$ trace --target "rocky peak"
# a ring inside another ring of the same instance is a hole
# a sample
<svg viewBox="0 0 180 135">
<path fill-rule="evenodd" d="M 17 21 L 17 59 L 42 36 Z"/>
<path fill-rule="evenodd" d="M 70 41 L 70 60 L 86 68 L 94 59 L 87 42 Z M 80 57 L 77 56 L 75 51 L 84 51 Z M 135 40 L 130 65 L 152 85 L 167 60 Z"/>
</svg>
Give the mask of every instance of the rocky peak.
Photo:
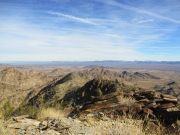
<svg viewBox="0 0 180 135">
<path fill-rule="evenodd" d="M 123 71 L 120 76 L 123 78 L 130 79 L 130 80 L 133 79 L 160 79 L 160 78 L 155 76 L 148 73 L 135 72 L 133 73 L 127 71 Z"/>
<path fill-rule="evenodd" d="M 120 88 L 124 86 L 124 84 L 119 82 L 115 80 L 114 81 L 110 80 L 97 79 L 93 79 L 93 80 L 88 81 L 84 86 L 80 88 L 76 91 L 72 91 L 66 94 L 63 99 L 66 103 L 71 101 L 74 102 L 75 105 L 79 105 L 86 104 L 92 102 L 94 102 L 95 99 L 102 98 L 104 96 L 108 95 L 112 95 L 120 90 Z"/>
</svg>

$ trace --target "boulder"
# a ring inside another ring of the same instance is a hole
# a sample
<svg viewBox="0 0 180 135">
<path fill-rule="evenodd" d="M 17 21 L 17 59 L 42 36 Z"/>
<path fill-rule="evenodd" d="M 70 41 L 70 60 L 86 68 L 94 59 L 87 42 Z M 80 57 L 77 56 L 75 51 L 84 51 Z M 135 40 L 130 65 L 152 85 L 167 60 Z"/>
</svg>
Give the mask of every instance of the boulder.
<svg viewBox="0 0 180 135">
<path fill-rule="evenodd" d="M 40 130 L 46 130 L 48 127 L 48 122 L 46 121 L 42 121 L 39 125 Z"/>
<path fill-rule="evenodd" d="M 170 107 L 172 108 L 167 108 L 166 111 L 169 112 L 175 112 L 179 113 L 179 117 L 180 115 L 180 110 L 176 107 Z"/>
<path fill-rule="evenodd" d="M 175 107 L 175 104 L 171 103 L 165 103 L 167 104 L 163 104 L 160 106 L 162 109 L 166 109 L 170 108 Z"/>
<path fill-rule="evenodd" d="M 162 97 L 164 101 L 168 102 L 172 102 L 177 103 L 178 101 L 179 100 L 175 97 L 167 94 L 162 94 Z"/>
</svg>

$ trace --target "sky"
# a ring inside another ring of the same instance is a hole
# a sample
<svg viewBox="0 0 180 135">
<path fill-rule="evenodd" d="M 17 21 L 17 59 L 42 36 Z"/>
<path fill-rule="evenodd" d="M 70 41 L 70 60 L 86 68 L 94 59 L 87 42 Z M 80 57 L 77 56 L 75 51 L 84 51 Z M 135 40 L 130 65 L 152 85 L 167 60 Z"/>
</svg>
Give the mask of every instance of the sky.
<svg viewBox="0 0 180 135">
<path fill-rule="evenodd" d="M 180 0 L 0 0 L 0 61 L 83 61 L 106 60 L 126 60 L 131 61 L 138 60 L 143 61 L 147 60 L 160 61 L 180 61 Z"/>
</svg>

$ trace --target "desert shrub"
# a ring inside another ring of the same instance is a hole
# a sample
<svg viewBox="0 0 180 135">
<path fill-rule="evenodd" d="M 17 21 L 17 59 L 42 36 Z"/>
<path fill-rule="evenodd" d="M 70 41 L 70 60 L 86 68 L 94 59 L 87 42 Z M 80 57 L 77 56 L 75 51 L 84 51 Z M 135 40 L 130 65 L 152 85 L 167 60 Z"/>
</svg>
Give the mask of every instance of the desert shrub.
<svg viewBox="0 0 180 135">
<path fill-rule="evenodd" d="M 6 100 L 6 102 L 5 100 L 1 106 L 0 111 L 0 116 L 2 119 L 6 119 L 10 118 L 14 110 L 14 108 L 11 104 L 9 100 Z"/>
<path fill-rule="evenodd" d="M 125 97 L 121 95 L 117 97 L 118 101 L 122 104 L 125 105 L 129 105 L 129 106 L 135 103 L 136 100 L 131 97 Z"/>
<path fill-rule="evenodd" d="M 38 112 L 38 108 L 34 106 L 29 106 L 31 105 L 27 106 L 29 105 L 25 106 L 23 106 L 18 108 L 14 113 L 14 115 L 18 116 L 23 115 L 27 115 L 32 118 L 36 118 L 37 112 Z"/>
<path fill-rule="evenodd" d="M 65 115 L 63 111 L 59 109 L 50 107 L 46 108 L 42 108 L 38 110 L 40 111 L 38 111 L 36 117 L 38 118 L 36 119 L 43 120 L 47 118 L 55 118 L 59 119 L 60 118 L 65 117 Z"/>
</svg>

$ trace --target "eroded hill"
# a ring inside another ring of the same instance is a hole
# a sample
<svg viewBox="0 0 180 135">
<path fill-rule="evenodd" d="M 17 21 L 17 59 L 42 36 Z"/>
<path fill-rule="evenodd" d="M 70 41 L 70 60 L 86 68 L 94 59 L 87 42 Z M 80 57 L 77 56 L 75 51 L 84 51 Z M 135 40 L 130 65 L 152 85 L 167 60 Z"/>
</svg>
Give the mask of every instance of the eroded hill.
<svg viewBox="0 0 180 135">
<path fill-rule="evenodd" d="M 38 90 L 39 87 L 43 85 L 45 85 L 50 81 L 53 79 L 49 77 L 45 74 L 44 73 L 31 70 L 29 71 L 21 71 L 17 69 L 12 67 L 8 67 L 0 71 L 0 99 L 1 101 L 5 99 L 6 99 L 10 100 L 12 104 L 17 105 L 21 102 L 22 102 L 29 92 Z"/>
</svg>

